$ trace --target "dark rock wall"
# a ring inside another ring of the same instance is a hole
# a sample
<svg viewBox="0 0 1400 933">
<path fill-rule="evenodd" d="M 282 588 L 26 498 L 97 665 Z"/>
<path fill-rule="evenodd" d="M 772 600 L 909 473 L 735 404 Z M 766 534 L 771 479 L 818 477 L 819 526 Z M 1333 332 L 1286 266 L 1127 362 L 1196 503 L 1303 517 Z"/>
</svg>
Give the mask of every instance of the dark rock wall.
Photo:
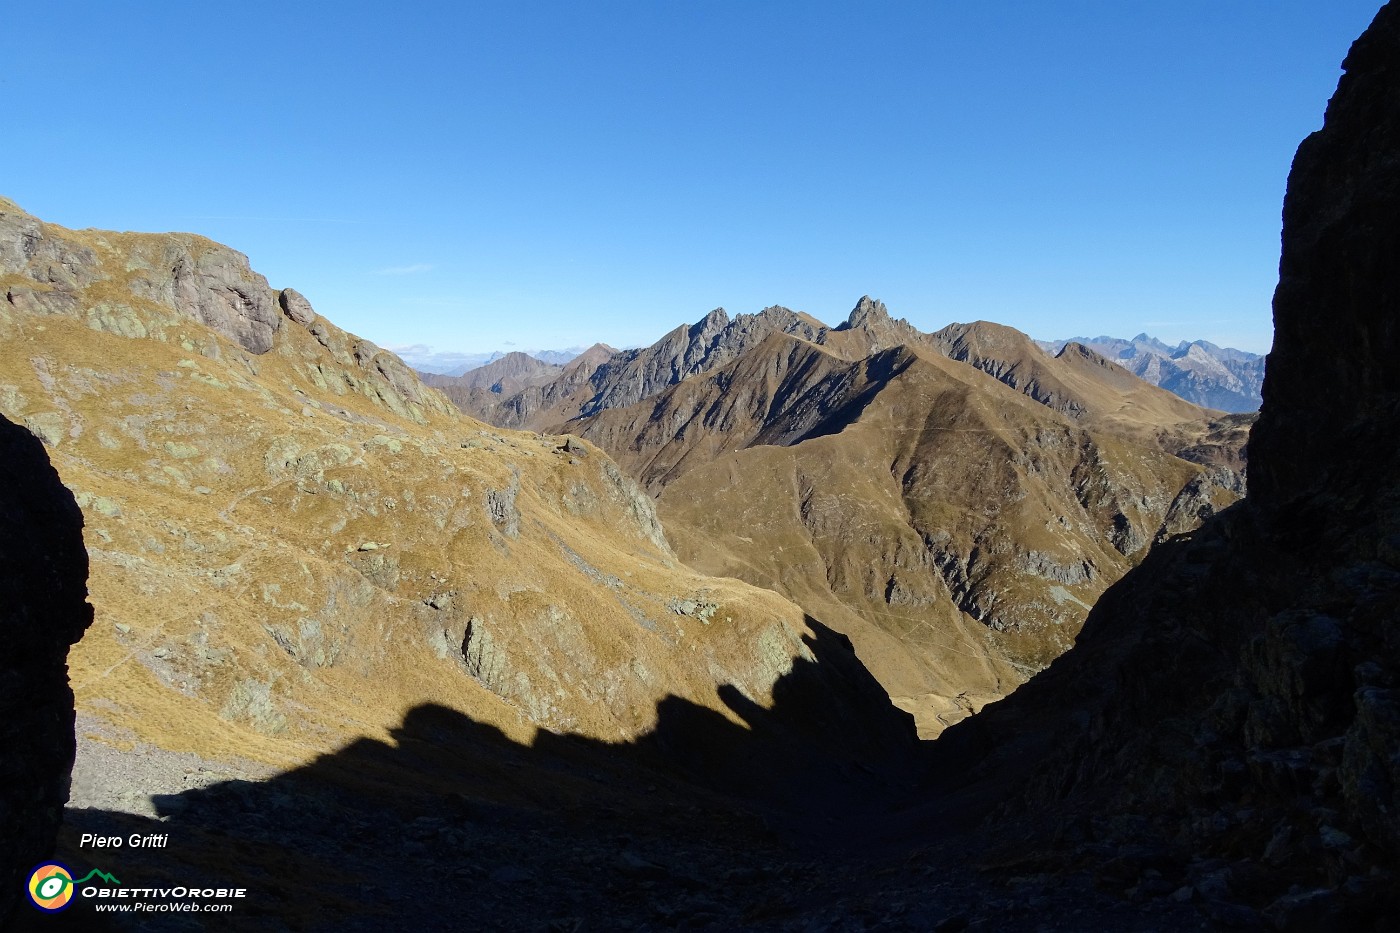
<svg viewBox="0 0 1400 933">
<path fill-rule="evenodd" d="M 1279 283 L 1274 297 L 1275 344 L 1267 365 L 1262 414 L 1250 441 L 1254 457 L 1250 467 L 1251 502 L 1264 509 L 1281 509 L 1300 497 L 1334 494 L 1343 482 L 1363 481 L 1367 491 L 1394 478 L 1377 470 L 1379 455 L 1395 448 L 1400 437 L 1400 365 L 1400 104 L 1400 12 L 1388 4 L 1345 58 L 1345 74 L 1327 110 L 1324 127 L 1301 143 L 1291 172 L 1283 212 L 1284 231 Z"/>
<path fill-rule="evenodd" d="M 1162 545 L 1099 600 L 1074 649 L 1020 691 L 939 740 L 945 774 L 957 772 L 985 798 L 1000 801 L 992 824 L 1038 824 L 1042 839 L 1100 861 L 1105 883 L 1132 892 L 1169 882 L 1202 903 L 1210 917 L 1265 921 L 1281 929 L 1389 929 L 1400 904 L 1395 878 L 1400 856 L 1400 285 L 1400 7 L 1389 3 L 1353 47 L 1323 129 L 1302 144 L 1288 180 L 1274 350 L 1269 358 L 1262 413 L 1250 439 L 1249 496 L 1190 534 Z"/>
<path fill-rule="evenodd" d="M 83 519 L 71 493 L 60 482 L 39 441 L 26 430 L 0 417 L 0 834 L 0 927 L 21 897 L 24 880 L 35 865 L 51 855 L 67 795 L 75 750 L 73 694 L 67 679 L 66 654 L 92 621 L 92 608 L 86 603 L 88 560 L 82 537 Z"/>
</svg>

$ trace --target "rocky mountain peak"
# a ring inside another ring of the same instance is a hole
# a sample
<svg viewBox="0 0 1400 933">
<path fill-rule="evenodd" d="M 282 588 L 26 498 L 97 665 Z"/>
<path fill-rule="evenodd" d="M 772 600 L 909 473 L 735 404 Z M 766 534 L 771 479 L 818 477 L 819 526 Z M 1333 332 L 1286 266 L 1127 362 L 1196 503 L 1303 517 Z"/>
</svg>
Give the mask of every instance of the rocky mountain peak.
<svg viewBox="0 0 1400 933">
<path fill-rule="evenodd" d="M 719 333 L 731 322 L 726 310 L 719 306 L 708 313 L 689 328 L 689 333 L 692 339 L 702 339 L 707 336 Z"/>
<path fill-rule="evenodd" d="M 845 330 L 878 327 L 887 324 L 892 320 L 884 303 L 866 295 L 861 297 L 850 313 L 845 323 L 837 329 Z"/>
<path fill-rule="evenodd" d="M 1069 358 L 1077 358 L 1096 365 L 1105 366 L 1113 365 L 1112 361 L 1102 354 L 1090 347 L 1077 342 L 1069 342 L 1056 355 L 1056 359 Z"/>
<path fill-rule="evenodd" d="M 564 365 L 564 369 L 571 372 L 586 368 L 590 371 L 619 352 L 616 348 L 604 343 L 599 342 L 592 345 L 570 361 Z"/>
</svg>

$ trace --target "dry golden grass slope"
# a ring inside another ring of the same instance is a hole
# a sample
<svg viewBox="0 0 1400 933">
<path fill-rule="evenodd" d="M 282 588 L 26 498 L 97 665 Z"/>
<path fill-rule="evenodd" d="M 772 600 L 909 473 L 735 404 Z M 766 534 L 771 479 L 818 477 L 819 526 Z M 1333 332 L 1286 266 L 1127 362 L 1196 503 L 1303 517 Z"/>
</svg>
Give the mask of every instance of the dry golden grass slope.
<svg viewBox="0 0 1400 933">
<path fill-rule="evenodd" d="M 83 509 L 96 622 L 69 658 L 78 706 L 159 747 L 290 765 L 362 735 L 384 738 L 411 707 L 433 702 L 488 722 L 523 741 L 540 728 L 620 741 L 652 727 L 658 701 L 673 694 L 741 721 L 715 694 L 723 683 L 767 706 L 773 683 L 809 652 L 803 611 L 780 596 L 735 580 L 704 577 L 675 561 L 648 499 L 601 451 L 575 440 L 487 429 L 420 384 L 398 359 L 322 320 L 295 291 L 275 291 L 235 252 L 197 236 L 75 231 L 45 224 L 0 199 L 0 411 L 38 434 Z"/>
<path fill-rule="evenodd" d="M 607 409 L 566 426 L 598 444 L 652 492 L 680 557 L 698 570 L 739 577 L 789 596 L 814 617 L 848 635 L 872 672 L 928 736 L 1010 690 L 1069 648 L 1096 598 L 1142 557 L 1153 541 L 1190 528 L 1240 495 L 1242 430 L 1074 345 L 1053 359 L 1016 330 L 987 324 L 958 325 L 931 336 L 889 318 L 877 302 L 863 301 L 841 329 L 816 328 L 814 341 L 775 329 L 735 359 L 629 406 Z"/>
</svg>

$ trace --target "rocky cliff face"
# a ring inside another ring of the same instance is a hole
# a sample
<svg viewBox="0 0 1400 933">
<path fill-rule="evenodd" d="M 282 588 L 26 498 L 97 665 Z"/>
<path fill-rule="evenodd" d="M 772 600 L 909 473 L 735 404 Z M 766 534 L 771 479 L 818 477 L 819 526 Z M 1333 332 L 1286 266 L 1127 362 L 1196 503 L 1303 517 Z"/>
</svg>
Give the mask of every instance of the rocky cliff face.
<svg viewBox="0 0 1400 933">
<path fill-rule="evenodd" d="M 142 305 L 201 322 L 254 354 L 267 353 L 282 322 L 277 297 L 262 276 L 252 272 L 245 256 L 200 237 L 185 234 L 159 238 L 127 234 L 91 234 L 79 237 L 55 237 L 48 226 L 16 209 L 12 203 L 0 200 L 0 272 L 14 277 L 5 289 L 5 300 L 21 310 L 53 314 L 81 314 L 96 328 L 137 336 L 146 327 L 133 305 Z M 104 271 L 99 261 L 100 253 L 119 248 L 129 260 L 121 271 Z M 88 291 L 107 291 L 108 302 L 93 300 Z"/>
<path fill-rule="evenodd" d="M 0 655 L 0 924 L 20 899 L 28 870 L 51 855 L 69 790 L 69 775 L 74 759 L 74 698 L 68 682 L 67 654 L 92 621 L 92 608 L 86 603 L 88 562 L 82 539 L 82 516 L 71 492 L 61 484 L 38 438 L 0 416 L 0 637 L 5 645 Z"/>
<path fill-rule="evenodd" d="M 1017 783 L 1028 756 L 1054 748 L 1051 762 L 1014 795 L 1010 812 L 1056 814 L 1059 843 L 1120 857 L 1108 875 L 1124 888 L 1176 884 L 1217 920 L 1270 921 L 1281 929 L 1364 929 L 1395 916 L 1394 870 L 1400 857 L 1400 638 L 1400 369 L 1400 274 L 1394 261 L 1400 244 L 1400 9 L 1389 3 L 1353 47 L 1322 129 L 1301 145 L 1288 182 L 1279 284 L 1274 303 L 1276 342 L 1268 363 L 1263 410 L 1252 435 L 1248 499 L 1193 534 L 1154 553 L 1097 604 L 1075 649 L 1016 695 L 950 735 L 945 750 L 981 748 L 977 779 Z"/>
<path fill-rule="evenodd" d="M 591 382 L 596 391 L 580 408 L 580 413 L 586 415 L 635 403 L 695 374 L 710 371 L 736 358 L 774 332 L 793 333 L 813 340 L 820 327 L 819 323 L 786 308 L 774 306 L 752 315 L 740 315 L 731 320 L 724 309 L 716 309 L 694 324 L 677 328 L 650 347 L 628 351 L 598 368 Z"/>
</svg>

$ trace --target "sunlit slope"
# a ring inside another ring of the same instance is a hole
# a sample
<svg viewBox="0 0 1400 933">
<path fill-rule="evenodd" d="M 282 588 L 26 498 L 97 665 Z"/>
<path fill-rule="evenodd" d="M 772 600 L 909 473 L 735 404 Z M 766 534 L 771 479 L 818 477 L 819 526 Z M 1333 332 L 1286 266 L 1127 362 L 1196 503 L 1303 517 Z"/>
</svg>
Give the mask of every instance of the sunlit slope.
<svg viewBox="0 0 1400 933">
<path fill-rule="evenodd" d="M 850 347 L 830 347 L 778 332 L 718 370 L 688 379 L 635 405 L 603 411 L 569 426 L 600 445 L 659 497 L 660 513 L 682 558 L 704 572 L 731 574 L 788 595 L 815 616 L 849 634 L 872 671 L 930 733 L 1010 689 L 1069 647 L 1093 601 L 1160 537 L 1194 527 L 1202 517 L 1239 498 L 1240 476 L 1225 465 L 1202 466 L 1167 451 L 1190 442 L 1237 468 L 1239 436 L 1222 430 L 1210 414 L 1143 383 L 1110 363 L 1101 377 L 1080 362 L 1050 358 L 1011 330 L 1034 354 L 1001 368 L 972 366 L 923 345 L 897 346 L 854 360 Z M 847 342 L 860 340 L 846 330 L 829 332 Z M 1032 380 L 1002 380 L 1021 372 Z"/>
<path fill-rule="evenodd" d="M 802 610 L 779 597 L 736 581 L 706 578 L 674 561 L 648 498 L 599 450 L 576 440 L 497 431 L 456 413 L 441 395 L 422 386 L 396 358 L 320 319 L 297 293 L 272 291 L 239 254 L 198 237 L 73 231 L 41 223 L 0 201 L 0 408 L 43 438 L 58 472 L 84 508 L 96 621 L 69 660 L 79 707 L 162 747 L 288 762 L 357 734 L 381 734 L 413 706 L 436 702 L 523 736 L 540 727 L 612 739 L 632 737 L 654 724 L 657 702 L 672 694 L 735 718 L 716 693 L 723 683 L 764 704 L 773 682 L 809 653 Z"/>
</svg>

